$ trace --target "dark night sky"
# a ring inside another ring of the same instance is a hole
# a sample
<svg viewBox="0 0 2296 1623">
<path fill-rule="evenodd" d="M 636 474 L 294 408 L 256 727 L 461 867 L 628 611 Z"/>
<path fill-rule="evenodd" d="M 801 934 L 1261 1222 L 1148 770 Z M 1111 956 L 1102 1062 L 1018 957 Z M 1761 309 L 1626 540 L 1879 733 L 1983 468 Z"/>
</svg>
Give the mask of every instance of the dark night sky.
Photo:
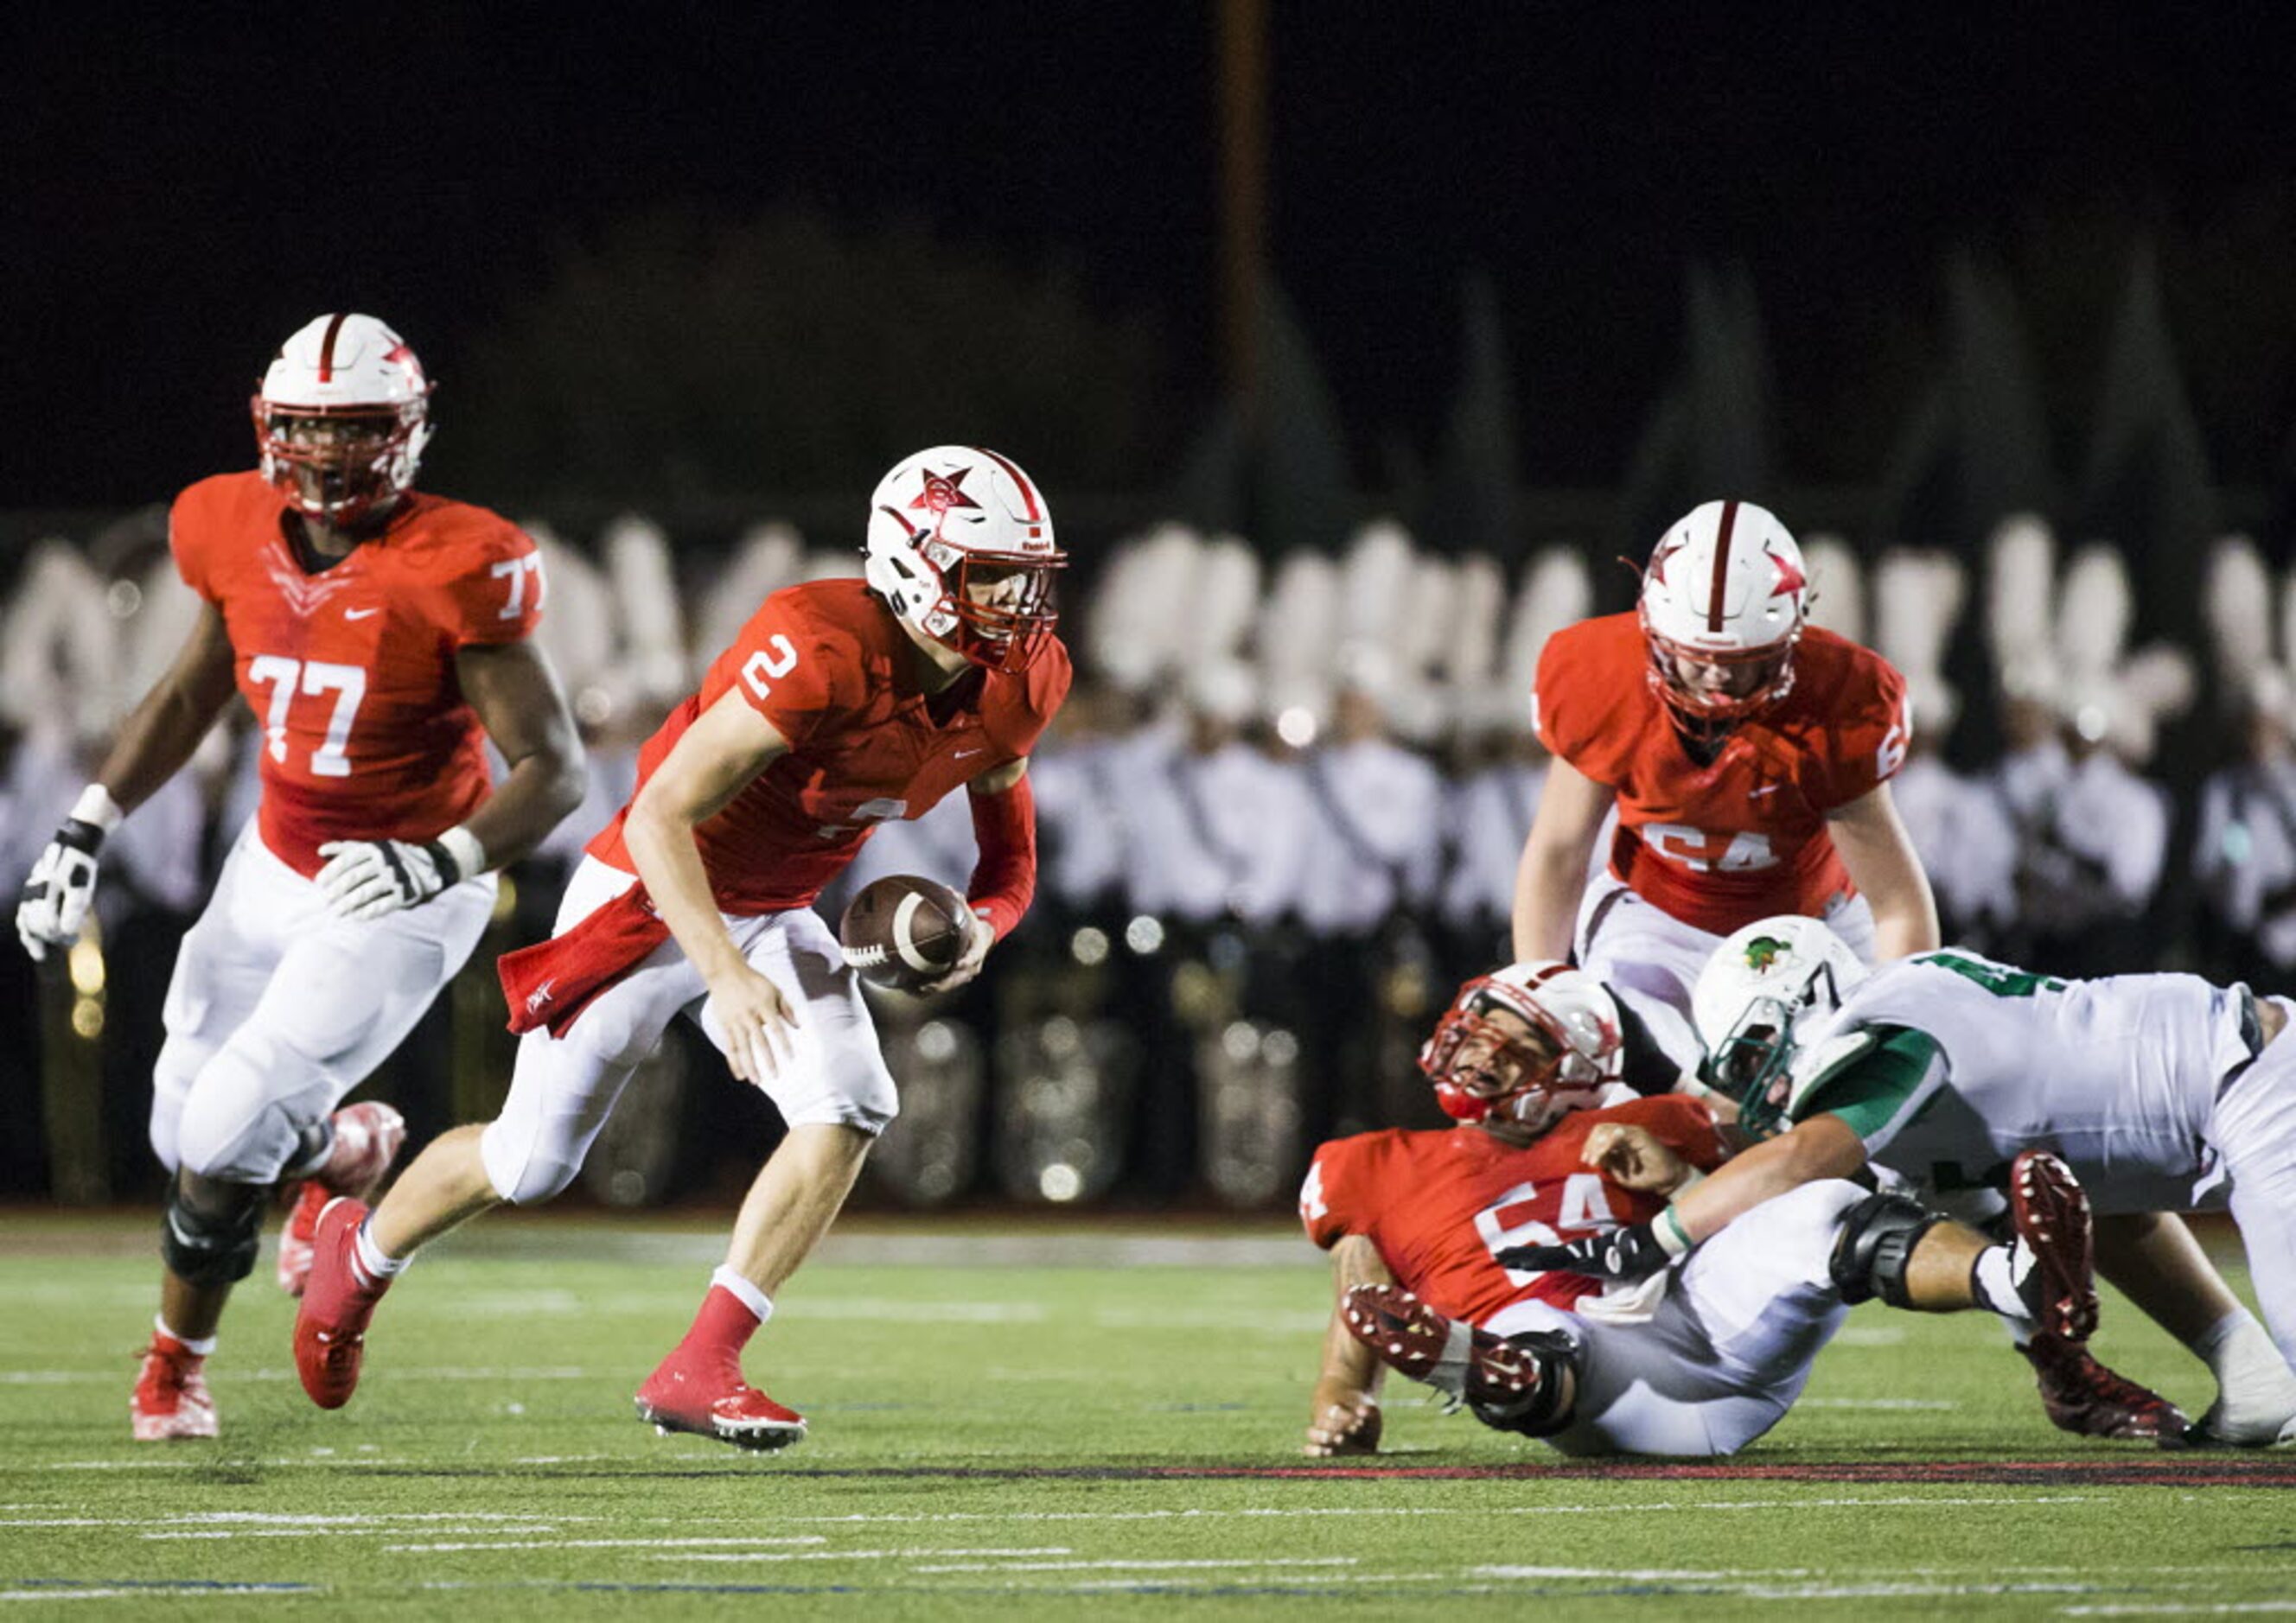
<svg viewBox="0 0 2296 1623">
<path fill-rule="evenodd" d="M 458 356 L 545 273 L 554 247 L 668 199 L 738 217 L 798 203 L 857 220 L 922 212 L 949 234 L 1070 258 L 1108 305 L 1162 316 L 1185 399 L 1208 402 L 1215 379 L 1211 14 L 1208 4 L 1074 6 L 983 0 L 964 5 L 652 8 L 619 21 L 425 20 L 309 6 L 292 12 L 52 7 L 0 26 L 0 237 L 10 357 L 1 408 L 0 507 L 109 506 L 147 499 L 250 455 L 242 401 L 270 349 L 308 315 L 348 304 L 382 313 L 412 339 L 451 396 Z M 1689 259 L 1735 258 L 1751 267 L 1787 392 L 1822 405 L 1829 389 L 1862 387 L 1899 313 L 1933 307 L 1946 250 L 1969 241 L 2011 258 L 2037 218 L 2098 206 L 2172 225 L 2296 188 L 2287 28 L 2262 6 L 1997 7 L 1963 22 L 1948 7 L 1551 4 L 1378 6 L 1273 4 L 1272 250 L 1366 455 L 1387 434 L 1432 446 L 1455 373 L 1459 277 L 1475 265 L 1496 277 L 1517 360 L 1528 477 L 1566 485 L 1611 481 L 1678 352 L 1682 275 Z M 1872 476 L 1871 447 L 1802 448 L 1809 476 Z M 451 431 L 433 461 L 451 488 Z"/>
</svg>

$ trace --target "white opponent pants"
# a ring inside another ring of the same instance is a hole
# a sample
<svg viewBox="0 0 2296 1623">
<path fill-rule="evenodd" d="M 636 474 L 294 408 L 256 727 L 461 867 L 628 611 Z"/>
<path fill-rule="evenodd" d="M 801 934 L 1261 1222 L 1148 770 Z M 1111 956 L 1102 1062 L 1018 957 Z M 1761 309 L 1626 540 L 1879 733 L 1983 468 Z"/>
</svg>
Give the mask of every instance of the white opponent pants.
<svg viewBox="0 0 2296 1623">
<path fill-rule="evenodd" d="M 164 1166 L 236 1183 L 276 1182 L 294 1155 L 302 1130 L 323 1118 L 397 1047 L 476 947 L 491 912 L 497 883 L 490 873 L 464 881 L 424 905 L 365 922 L 333 914 L 319 885 L 298 873 L 263 844 L 251 820 L 227 857 L 214 895 L 183 941 L 163 1008 L 167 1038 L 156 1064 L 150 1141 Z"/>
<path fill-rule="evenodd" d="M 2253 1286 L 2267 1327 L 2284 1357 L 2296 1366 L 2296 1001 L 2276 998 L 2292 1021 L 2249 1067 L 2220 1088 L 2204 1136 L 2223 1179 L 2206 1199 L 2210 1205 L 2228 1204 L 2246 1251 Z"/>
<path fill-rule="evenodd" d="M 1755 1207 L 1699 1247 L 1677 1268 L 1663 1302 L 1649 1320 L 1631 1324 L 1598 1321 L 1535 1301 L 1513 1305 L 1488 1318 L 1482 1327 L 1502 1336 L 1561 1328 L 1583 1346 L 1572 1418 L 1566 1429 L 1543 1440 L 1564 1454 L 1706 1456 L 1730 1455 L 1760 1437 L 1780 1420 L 1804 1389 L 1814 1360 L 1848 1313 L 1828 1270 L 1841 1217 L 1866 1193 L 1846 1180 L 1824 1180 L 1800 1186 Z"/>
<path fill-rule="evenodd" d="M 495 1192 L 513 1203 L 547 1200 L 570 1184 L 628 1080 L 679 1013 L 693 1018 L 722 1053 L 727 1045 L 699 971 L 671 939 L 591 1002 L 561 1038 L 537 1029 L 521 1039 L 512 1087 L 501 1112 L 480 1138 L 484 1165 Z M 721 915 L 748 963 L 774 984 L 794 1012 L 793 1062 L 763 1087 L 790 1126 L 840 1124 L 879 1134 L 898 1111 L 896 1091 L 856 978 L 828 926 L 808 908 L 757 916 Z M 631 875 L 587 856 L 571 876 L 554 924 L 561 934 L 635 883 Z"/>
<path fill-rule="evenodd" d="M 1725 938 L 1683 922 L 1650 902 L 1606 872 L 1598 872 L 1588 882 L 1575 928 L 1575 955 L 1580 966 L 1605 984 L 1641 1018 L 1666 1055 L 1685 1070 L 1695 1070 L 1702 1053 L 1691 1018 L 1693 991 L 1702 971 Z M 1861 895 L 1835 900 L 1822 920 L 1863 962 L 1873 963 L 1875 947 L 1875 926 L 1870 906 Z"/>
</svg>

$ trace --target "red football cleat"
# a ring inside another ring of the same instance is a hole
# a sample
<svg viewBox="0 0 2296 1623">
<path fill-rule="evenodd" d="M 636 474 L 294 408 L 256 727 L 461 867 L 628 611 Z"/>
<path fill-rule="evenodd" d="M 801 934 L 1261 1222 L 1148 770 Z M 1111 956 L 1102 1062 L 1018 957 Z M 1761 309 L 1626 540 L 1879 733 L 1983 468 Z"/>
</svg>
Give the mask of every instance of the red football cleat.
<svg viewBox="0 0 2296 1623">
<path fill-rule="evenodd" d="M 369 1202 L 398 1155 L 406 1135 L 403 1117 L 395 1108 L 378 1102 L 363 1102 L 336 1111 L 331 1119 L 334 1137 L 327 1162 L 310 1178 L 294 1187 L 292 1209 L 281 1237 L 276 1260 L 276 1276 L 281 1288 L 291 1297 L 302 1296 L 311 1266 L 313 1242 L 320 1212 L 332 1196 L 345 1196 Z"/>
<path fill-rule="evenodd" d="M 742 1447 L 761 1451 L 783 1448 L 802 1440 L 808 1431 L 805 1418 L 743 1381 L 737 1360 L 695 1355 L 681 1345 L 655 1370 L 635 1396 L 638 1414 L 662 1433 L 683 1432 L 709 1437 Z"/>
<path fill-rule="evenodd" d="M 1529 1352 L 1483 1330 L 1450 1319 L 1398 1285 L 1357 1284 L 1348 1291 L 1342 1313 L 1349 1332 L 1399 1373 L 1433 1386 L 1454 1399 L 1502 1410 L 1535 1395 L 1542 1380 L 1539 1364 Z"/>
<path fill-rule="evenodd" d="M 219 1433 L 216 1406 L 202 1373 L 206 1357 L 191 1353 L 180 1341 L 156 1332 L 145 1353 L 131 1401 L 132 1436 L 138 1441 L 214 1438 Z"/>
<path fill-rule="evenodd" d="M 2023 1288 L 2041 1332 L 2068 1343 L 2084 1343 L 2096 1329 L 2099 1307 L 2094 1280 L 2093 1229 L 2088 1200 L 2069 1168 L 2058 1157 L 2042 1150 L 2021 1151 L 2012 1163 L 2009 1193 L 2013 1225 L 2032 1258 L 2033 1266 Z"/>
<path fill-rule="evenodd" d="M 357 1230 L 368 1213 L 365 1205 L 348 1197 L 330 1201 L 320 1214 L 314 1240 L 313 1266 L 294 1326 L 293 1345 L 298 1373 L 306 1392 L 318 1407 L 340 1408 L 353 1395 L 360 1375 L 365 1333 L 376 1305 L 390 1281 L 370 1277 L 358 1264 L 355 1245 Z"/>
<path fill-rule="evenodd" d="M 2019 1348 L 2037 1371 L 2041 1398 L 2051 1422 L 2060 1429 L 2083 1436 L 2152 1441 L 2166 1448 L 2183 1447 L 2191 1428 L 2186 1416 L 2172 1402 L 2097 1362 L 2082 1345 L 2043 1332 Z"/>
</svg>

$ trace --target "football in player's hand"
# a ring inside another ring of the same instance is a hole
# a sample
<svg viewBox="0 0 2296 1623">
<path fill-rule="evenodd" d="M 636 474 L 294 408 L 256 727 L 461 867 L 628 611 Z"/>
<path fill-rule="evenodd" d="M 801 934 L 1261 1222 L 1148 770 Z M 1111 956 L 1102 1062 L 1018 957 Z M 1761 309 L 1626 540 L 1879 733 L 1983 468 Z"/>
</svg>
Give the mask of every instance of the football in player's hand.
<svg viewBox="0 0 2296 1623">
<path fill-rule="evenodd" d="M 964 955 L 971 910 L 962 896 L 946 884 L 918 876 L 893 875 L 876 880 L 856 895 L 845 910 L 839 930 L 844 959 L 865 980 L 882 988 L 914 992 L 947 973 Z"/>
</svg>

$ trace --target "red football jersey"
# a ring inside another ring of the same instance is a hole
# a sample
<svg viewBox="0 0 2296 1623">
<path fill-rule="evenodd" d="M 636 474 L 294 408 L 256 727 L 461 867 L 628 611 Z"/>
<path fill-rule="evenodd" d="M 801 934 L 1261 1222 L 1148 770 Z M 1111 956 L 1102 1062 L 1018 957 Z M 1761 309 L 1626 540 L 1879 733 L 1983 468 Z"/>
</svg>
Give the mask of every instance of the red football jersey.
<svg viewBox="0 0 2296 1623">
<path fill-rule="evenodd" d="M 1540 657 L 1534 698 L 1536 725 L 1549 750 L 1587 777 L 1613 789 L 1619 822 L 1609 860 L 1613 875 L 1677 919 L 1719 935 L 1781 912 L 1821 916 L 1833 898 L 1855 891 L 1827 832 L 1825 817 L 1892 777 L 1904 761 L 1910 727 L 1903 677 L 1878 654 L 1821 628 L 1806 628 L 1795 651 L 1792 689 L 1767 712 L 1733 728 L 1711 765 L 1701 766 L 1689 754 L 1665 705 L 1650 685 L 1647 644 L 1632 612 L 1585 620 L 1551 636 Z"/>
<path fill-rule="evenodd" d="M 515 525 L 480 507 L 413 492 L 403 497 L 383 529 L 318 573 L 305 571 L 283 528 L 288 501 L 257 471 L 210 477 L 182 492 L 170 512 L 170 545 L 181 578 L 224 616 L 240 692 L 264 728 L 258 831 L 272 852 L 308 877 L 323 866 L 317 847 L 341 839 L 429 840 L 463 819 L 485 799 L 490 786 L 483 727 L 461 692 L 455 660 L 458 648 L 521 640 L 537 625 L 544 588 L 538 552 Z"/>
<path fill-rule="evenodd" d="M 1562 1308 L 1604 1290 L 1604 1283 L 1573 1274 L 1504 1269 L 1494 1254 L 1509 1247 L 1552 1243 L 1647 1220 L 1665 1207 L 1664 1199 L 1623 1188 L 1580 1161 L 1587 1134 L 1599 1122 L 1616 1121 L 1642 1126 L 1702 1171 L 1719 1165 L 1726 1152 L 1711 1112 L 1702 1102 L 1683 1094 L 1664 1094 L 1600 1111 L 1573 1112 L 1528 1147 L 1512 1148 L 1479 1127 L 1377 1131 L 1326 1143 L 1317 1152 L 1300 1195 L 1300 1215 L 1311 1240 L 1326 1250 L 1350 1233 L 1370 1238 L 1400 1283 L 1449 1316 L 1478 1324 L 1518 1300 L 1539 1300 Z"/>
<path fill-rule="evenodd" d="M 1067 693 L 1071 670 L 1065 649 L 1054 638 L 1021 674 L 983 671 L 977 692 L 943 723 L 934 721 L 915 674 L 916 650 L 892 613 L 858 580 L 832 578 L 771 594 L 731 646 L 713 662 L 698 692 L 673 712 L 640 753 L 641 787 L 697 717 L 733 689 L 768 720 L 791 747 L 694 832 L 718 906 L 730 914 L 750 915 L 808 906 L 853 858 L 877 823 L 920 816 L 949 792 L 983 774 L 1027 757 Z M 587 847 L 593 856 L 634 873 L 624 837 L 627 805 Z"/>
</svg>

